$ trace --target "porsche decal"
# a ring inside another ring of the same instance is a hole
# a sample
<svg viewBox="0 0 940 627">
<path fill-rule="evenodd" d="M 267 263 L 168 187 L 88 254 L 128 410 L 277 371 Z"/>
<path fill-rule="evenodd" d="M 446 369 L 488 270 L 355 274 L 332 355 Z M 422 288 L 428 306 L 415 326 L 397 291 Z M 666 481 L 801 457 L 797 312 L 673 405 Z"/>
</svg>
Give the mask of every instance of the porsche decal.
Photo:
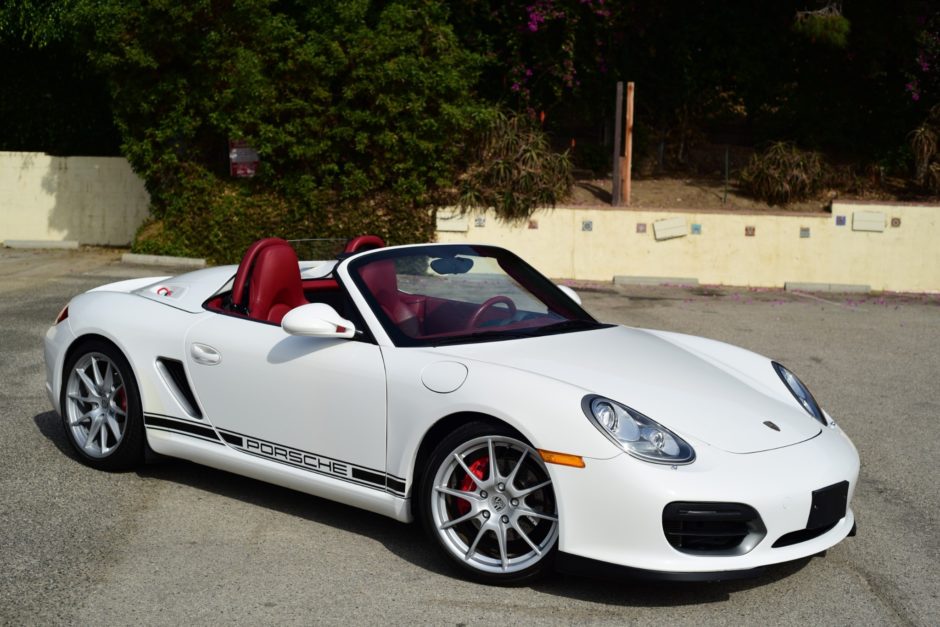
<svg viewBox="0 0 940 627">
<path fill-rule="evenodd" d="M 299 468 L 311 472 L 329 476 L 367 487 L 386 490 L 400 496 L 405 496 L 405 484 L 403 480 L 376 470 L 357 466 L 350 463 L 243 434 L 224 430 L 218 430 L 227 444 L 242 452 Z"/>
<path fill-rule="evenodd" d="M 220 429 L 216 430 L 208 426 L 158 415 L 148 414 L 144 416 L 147 429 L 156 429 L 194 437 L 219 444 L 227 444 L 231 447 L 244 453 L 285 464 L 311 472 L 336 478 L 367 487 L 390 492 L 398 496 L 405 496 L 405 481 L 401 478 L 376 470 L 357 466 L 347 462 L 260 439 L 252 436 Z"/>
</svg>

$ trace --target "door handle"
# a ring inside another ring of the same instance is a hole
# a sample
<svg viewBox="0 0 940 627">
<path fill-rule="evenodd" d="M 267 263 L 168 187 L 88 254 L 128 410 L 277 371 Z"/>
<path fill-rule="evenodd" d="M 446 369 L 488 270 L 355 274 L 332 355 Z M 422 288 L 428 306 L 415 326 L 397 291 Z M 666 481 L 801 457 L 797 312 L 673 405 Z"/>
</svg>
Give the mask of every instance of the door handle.
<svg viewBox="0 0 940 627">
<path fill-rule="evenodd" d="M 191 346 L 191 356 L 195 362 L 204 365 L 215 365 L 221 362 L 221 354 L 215 349 L 207 345 L 199 343 L 193 343 Z"/>
</svg>

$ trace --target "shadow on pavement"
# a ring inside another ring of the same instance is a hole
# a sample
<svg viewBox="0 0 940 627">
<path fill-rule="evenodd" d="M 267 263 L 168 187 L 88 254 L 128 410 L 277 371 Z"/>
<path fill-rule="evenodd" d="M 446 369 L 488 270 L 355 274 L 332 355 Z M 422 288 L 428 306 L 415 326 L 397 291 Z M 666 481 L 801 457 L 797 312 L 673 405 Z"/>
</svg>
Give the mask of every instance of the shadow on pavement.
<svg viewBox="0 0 940 627">
<path fill-rule="evenodd" d="M 138 476 L 173 482 L 353 533 L 381 543 L 394 555 L 416 566 L 442 576 L 461 578 L 461 573 L 447 563 L 423 532 L 419 524 L 403 524 L 383 516 L 256 480 L 177 459 L 162 458 L 137 470 Z M 728 600 L 733 593 L 766 585 L 793 575 L 809 564 L 811 557 L 770 567 L 761 576 L 751 579 L 709 583 L 655 582 L 634 580 L 593 579 L 556 573 L 527 587 L 542 593 L 584 601 L 618 606 L 659 607 L 721 602 Z M 58 415 L 50 411 L 33 417 L 38 430 L 66 456 L 75 461 L 80 462 L 67 439 Z"/>
<path fill-rule="evenodd" d="M 68 441 L 61 419 L 53 410 L 36 415 L 33 419 L 40 433 L 56 446 L 57 449 L 65 456 L 76 462 L 80 462 L 80 459 Z"/>
</svg>

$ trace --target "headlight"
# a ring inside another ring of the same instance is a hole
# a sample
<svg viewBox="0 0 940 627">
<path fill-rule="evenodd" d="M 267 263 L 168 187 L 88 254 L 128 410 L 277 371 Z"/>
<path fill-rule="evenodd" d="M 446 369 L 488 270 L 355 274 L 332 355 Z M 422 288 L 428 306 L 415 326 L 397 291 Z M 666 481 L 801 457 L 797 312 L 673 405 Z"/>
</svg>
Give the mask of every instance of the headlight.
<svg viewBox="0 0 940 627">
<path fill-rule="evenodd" d="M 695 453 L 691 446 L 677 435 L 646 416 L 624 405 L 600 396 L 586 396 L 581 403 L 583 411 L 595 426 L 614 443 L 630 455 L 649 462 L 668 464 L 689 464 L 695 459 Z"/>
<path fill-rule="evenodd" d="M 774 368 L 786 386 L 803 408 L 818 421 L 825 426 L 830 426 L 815 399 L 806 386 L 795 375 L 782 365 L 776 362 L 772 362 Z"/>
</svg>

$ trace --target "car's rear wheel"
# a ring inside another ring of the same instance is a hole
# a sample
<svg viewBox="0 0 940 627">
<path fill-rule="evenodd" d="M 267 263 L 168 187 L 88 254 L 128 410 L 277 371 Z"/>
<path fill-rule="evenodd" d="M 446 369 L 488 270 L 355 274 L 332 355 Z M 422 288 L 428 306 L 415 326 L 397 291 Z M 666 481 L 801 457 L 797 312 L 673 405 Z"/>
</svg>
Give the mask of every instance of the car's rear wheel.
<svg viewBox="0 0 940 627">
<path fill-rule="evenodd" d="M 144 438 L 139 392 L 130 366 L 123 354 L 111 344 L 100 340 L 93 340 L 82 343 L 66 362 L 60 403 L 63 422 L 69 441 L 83 462 L 93 467 L 106 470 L 122 470 L 134 467 L 143 460 Z"/>
<path fill-rule="evenodd" d="M 475 421 L 460 427 L 439 443 L 430 457 L 424 472 L 419 490 L 420 515 L 426 529 L 450 560 L 473 578 L 486 583 L 502 584 L 521 583 L 536 578 L 552 566 L 558 538 L 558 508 L 550 476 L 538 452 L 508 428 Z"/>
</svg>

